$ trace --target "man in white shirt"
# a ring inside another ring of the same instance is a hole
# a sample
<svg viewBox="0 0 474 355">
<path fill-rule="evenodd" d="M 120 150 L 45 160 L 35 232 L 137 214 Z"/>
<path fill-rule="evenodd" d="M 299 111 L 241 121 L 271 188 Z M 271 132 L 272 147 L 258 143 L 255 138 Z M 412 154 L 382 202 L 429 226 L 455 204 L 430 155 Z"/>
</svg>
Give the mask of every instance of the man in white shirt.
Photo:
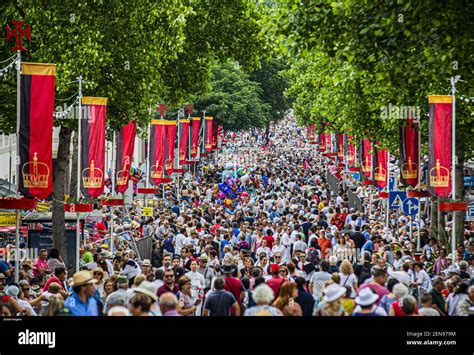
<svg viewBox="0 0 474 355">
<path fill-rule="evenodd" d="M 175 242 L 175 254 L 179 255 L 181 254 L 181 250 L 184 245 L 187 245 L 183 242 L 185 242 L 186 237 L 183 233 L 179 232 L 175 237 L 174 244 Z"/>
</svg>

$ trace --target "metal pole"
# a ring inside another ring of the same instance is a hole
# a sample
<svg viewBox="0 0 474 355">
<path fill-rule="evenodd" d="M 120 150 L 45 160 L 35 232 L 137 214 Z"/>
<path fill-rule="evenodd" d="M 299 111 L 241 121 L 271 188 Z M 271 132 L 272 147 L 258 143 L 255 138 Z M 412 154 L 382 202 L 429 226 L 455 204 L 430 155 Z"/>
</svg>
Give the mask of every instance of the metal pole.
<svg viewBox="0 0 474 355">
<path fill-rule="evenodd" d="M 421 126 L 421 117 L 420 120 L 418 124 L 418 171 L 417 175 L 418 179 L 418 190 L 421 191 L 421 173 L 420 169 L 421 165 L 421 130 L 420 132 Z M 417 251 L 418 253 L 421 249 L 420 240 L 421 218 L 421 198 L 419 198 L 418 219 L 418 223 L 417 244 Z"/>
<path fill-rule="evenodd" d="M 78 157 L 77 180 L 77 201 L 81 200 L 80 199 L 81 173 L 81 136 L 82 114 L 82 76 L 77 77 L 79 83 L 78 106 L 79 110 L 78 115 L 78 138 L 77 136 L 78 142 Z M 80 265 L 79 260 L 80 262 L 80 249 L 81 233 L 79 213 L 77 213 L 76 230 L 76 272 L 79 271 Z"/>
<path fill-rule="evenodd" d="M 389 202 L 389 198 L 385 199 L 386 205 L 386 221 L 387 233 L 386 237 L 388 237 L 389 232 L 390 228 L 390 215 Z M 390 195 L 390 181 L 389 183 L 390 177 L 390 153 L 387 149 L 387 183 L 386 188 L 387 186 L 387 191 Z"/>
<path fill-rule="evenodd" d="M 116 155 L 115 157 L 116 139 L 116 133 L 114 129 L 113 133 L 113 137 L 111 151 L 112 160 L 111 165 L 112 172 L 111 187 L 111 195 L 112 199 L 114 197 L 115 187 L 115 163 Z M 111 243 L 110 247 L 110 251 L 112 254 L 114 249 L 113 228 L 113 206 L 110 206 L 110 219 L 109 224 Z"/>
<path fill-rule="evenodd" d="M 177 167 L 178 169 L 182 168 L 180 166 L 180 119 L 181 115 L 180 111 L 178 111 L 177 128 L 177 147 L 178 145 L 177 153 L 178 151 L 177 158 Z M 178 204 L 179 206 L 180 199 L 179 180 L 179 174 L 177 174 L 177 181 L 176 188 L 177 188 L 176 195 L 178 200 Z"/>
<path fill-rule="evenodd" d="M 20 150 L 19 141 L 20 120 L 21 110 L 21 52 L 19 49 L 17 52 L 17 61 L 16 65 L 17 75 L 17 121 L 16 144 L 16 168 L 17 174 L 16 180 L 17 192 L 16 194 L 18 199 L 19 195 L 20 173 L 19 148 Z M 15 252 L 15 283 L 19 283 L 20 253 L 20 210 L 17 208 L 16 213 Z"/>
<path fill-rule="evenodd" d="M 149 186 L 149 165 L 150 145 L 150 132 L 151 134 L 150 122 L 148 122 L 147 131 L 147 140 L 146 159 L 146 166 L 145 168 L 146 172 L 146 176 L 145 187 L 148 188 Z M 147 206 L 147 194 L 145 194 L 144 197 L 144 206 Z M 150 109 L 150 118 L 151 116 L 151 107 Z"/>
<path fill-rule="evenodd" d="M 455 127 L 456 129 L 455 108 L 455 79 L 451 77 L 452 89 L 452 198 L 454 202 L 456 199 L 456 162 L 457 164 L 456 150 Z M 456 212 L 453 212 L 452 233 L 452 265 L 456 264 L 455 263 L 456 257 L 455 251 L 456 253 Z"/>
</svg>

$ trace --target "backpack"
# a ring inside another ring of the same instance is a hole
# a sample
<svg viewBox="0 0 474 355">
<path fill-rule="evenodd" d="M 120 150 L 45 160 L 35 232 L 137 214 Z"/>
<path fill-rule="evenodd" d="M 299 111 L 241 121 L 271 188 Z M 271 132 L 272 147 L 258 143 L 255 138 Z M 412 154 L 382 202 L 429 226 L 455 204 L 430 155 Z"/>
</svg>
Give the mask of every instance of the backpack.
<svg viewBox="0 0 474 355">
<path fill-rule="evenodd" d="M 310 247 L 308 250 L 308 261 L 314 265 L 318 265 L 319 264 L 319 260 L 318 256 L 317 249 L 313 247 Z"/>
</svg>

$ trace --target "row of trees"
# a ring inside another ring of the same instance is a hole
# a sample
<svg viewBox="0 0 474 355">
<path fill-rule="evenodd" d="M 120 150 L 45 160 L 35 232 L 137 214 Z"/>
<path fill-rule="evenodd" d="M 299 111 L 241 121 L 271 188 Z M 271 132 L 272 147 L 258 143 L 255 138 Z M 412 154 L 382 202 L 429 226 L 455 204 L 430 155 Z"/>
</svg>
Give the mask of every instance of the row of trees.
<svg viewBox="0 0 474 355">
<path fill-rule="evenodd" d="M 367 137 L 379 140 L 393 153 L 398 149 L 400 120 L 384 119 L 381 108 L 390 105 L 420 107 L 423 150 L 427 151 L 427 119 L 428 107 L 427 96 L 431 94 L 451 94 L 450 77 L 459 75 L 464 82 L 457 82 L 458 96 L 473 97 L 472 85 L 474 66 L 472 49 L 473 40 L 470 29 L 474 8 L 474 3 L 467 0 L 441 2 L 434 0 L 421 1 L 407 0 L 345 0 L 341 1 L 281 0 L 274 3 L 267 34 L 271 38 L 278 38 L 280 50 L 291 62 L 291 68 L 285 73 L 291 85 L 286 94 L 293 99 L 296 118 L 303 124 L 315 123 L 320 130 L 324 122 L 330 122 L 333 130 L 342 132 L 347 130 L 358 139 Z M 457 197 L 463 196 L 462 168 L 465 160 L 472 157 L 474 150 L 474 121 L 472 104 L 458 99 L 456 106 L 457 180 Z M 463 214 L 457 212 L 458 240 L 462 237 Z"/>
</svg>

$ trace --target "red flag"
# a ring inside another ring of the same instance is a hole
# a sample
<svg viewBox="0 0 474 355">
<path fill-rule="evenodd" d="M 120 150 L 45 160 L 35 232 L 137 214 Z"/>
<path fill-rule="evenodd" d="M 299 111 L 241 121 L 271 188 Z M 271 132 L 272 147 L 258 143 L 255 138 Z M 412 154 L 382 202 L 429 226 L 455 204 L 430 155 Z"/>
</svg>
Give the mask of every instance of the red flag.
<svg viewBox="0 0 474 355">
<path fill-rule="evenodd" d="M 429 171 L 428 176 L 430 192 L 441 197 L 447 197 L 451 191 L 452 187 L 452 178 L 451 174 L 452 162 L 451 154 L 452 140 L 452 96 L 433 95 L 429 97 Z"/>
<path fill-rule="evenodd" d="M 206 126 L 205 135 L 205 149 L 207 152 L 211 152 L 212 150 L 213 129 L 213 117 L 205 117 Z"/>
<path fill-rule="evenodd" d="M 136 133 L 136 126 L 135 122 L 130 122 L 119 131 L 117 135 L 117 143 L 116 166 L 116 188 L 117 192 L 124 193 L 127 189 L 130 176 L 130 171 L 133 155 L 134 149 L 134 145 Z"/>
<path fill-rule="evenodd" d="M 324 153 L 326 152 L 326 134 L 327 133 L 323 132 L 319 135 L 319 152 Z"/>
<path fill-rule="evenodd" d="M 165 154 L 166 152 L 165 167 L 165 172 L 168 176 L 174 172 L 174 156 L 176 137 L 176 122 L 167 120 L 166 123 L 167 128 L 166 132 L 166 147 Z"/>
<path fill-rule="evenodd" d="M 400 126 L 400 141 L 401 145 L 400 150 L 401 178 L 401 182 L 405 185 L 409 185 L 414 187 L 418 184 L 419 162 L 419 155 L 418 124 L 413 123 L 413 119 L 409 118 L 405 126 Z"/>
<path fill-rule="evenodd" d="M 26 197 L 35 197 L 39 199 L 46 199 L 51 193 L 53 188 L 52 147 L 53 114 L 54 110 L 55 82 L 56 68 L 55 64 L 22 63 L 21 82 L 21 93 L 19 143 L 20 168 L 19 191 Z"/>
<path fill-rule="evenodd" d="M 355 144 L 352 143 L 353 138 L 354 137 L 345 135 L 345 140 L 344 138 L 345 144 L 345 159 L 350 166 L 354 166 L 355 164 Z"/>
<path fill-rule="evenodd" d="M 326 153 L 332 153 L 332 133 L 330 132 L 325 135 L 326 141 Z"/>
<path fill-rule="evenodd" d="M 165 120 L 152 120 L 150 130 L 150 156 L 149 160 L 150 166 L 150 182 L 156 186 L 159 185 L 164 177 L 165 148 L 167 128 Z"/>
<path fill-rule="evenodd" d="M 178 122 L 180 122 L 180 133 L 181 133 L 180 137 L 179 158 L 180 165 L 181 164 L 186 164 L 187 160 L 187 152 L 189 136 L 189 130 L 190 120 L 182 119 Z"/>
<path fill-rule="evenodd" d="M 374 148 L 374 167 L 373 172 L 375 184 L 382 189 L 387 185 L 388 167 L 388 151 L 385 149 L 378 149 Z M 376 145 L 380 145 L 379 141 Z"/>
<path fill-rule="evenodd" d="M 82 103 L 84 116 L 81 123 L 81 159 L 82 193 L 86 196 L 95 198 L 101 195 L 104 189 L 105 150 L 106 109 L 107 98 L 93 97 L 82 97 Z"/>
<path fill-rule="evenodd" d="M 371 155 L 372 147 L 372 142 L 368 139 L 366 138 L 362 141 L 361 146 L 360 152 L 361 158 L 361 167 L 362 173 L 367 179 L 371 180 L 372 178 L 372 153 Z"/>
<path fill-rule="evenodd" d="M 219 126 L 220 126 L 218 122 L 213 121 L 212 126 L 212 150 L 218 150 L 218 142 Z"/>
<path fill-rule="evenodd" d="M 337 151 L 339 161 L 342 162 L 346 161 L 345 160 L 344 147 L 344 134 L 338 134 L 338 153 Z"/>
<path fill-rule="evenodd" d="M 191 130 L 192 128 L 191 137 L 191 158 L 194 159 L 197 157 L 199 146 L 199 138 L 200 124 L 201 118 L 199 117 L 193 117 Z"/>
</svg>

